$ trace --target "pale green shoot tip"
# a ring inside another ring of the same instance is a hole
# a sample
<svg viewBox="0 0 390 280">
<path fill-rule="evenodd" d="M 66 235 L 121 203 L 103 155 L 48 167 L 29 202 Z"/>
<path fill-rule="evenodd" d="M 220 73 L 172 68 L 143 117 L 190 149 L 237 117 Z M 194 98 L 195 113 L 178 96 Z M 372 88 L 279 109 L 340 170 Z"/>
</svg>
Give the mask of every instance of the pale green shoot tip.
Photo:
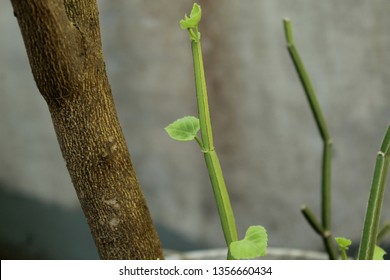
<svg viewBox="0 0 390 280">
<path fill-rule="evenodd" d="M 189 17 L 185 13 L 184 19 L 181 20 L 180 23 L 182 29 L 186 29 L 188 30 L 190 35 L 190 39 L 196 42 L 200 41 L 200 32 L 198 32 L 198 25 L 201 19 L 201 8 L 199 4 L 195 3 L 194 4 Z"/>
<path fill-rule="evenodd" d="M 340 248 L 340 250 L 343 250 L 347 251 L 348 250 L 350 245 L 352 244 L 351 240 L 341 237 L 336 237 L 335 239 L 338 244 Z"/>
<path fill-rule="evenodd" d="M 343 260 L 347 260 L 348 258 L 347 253 L 347 249 L 348 251 L 349 247 L 352 243 L 352 241 L 343 237 L 336 237 L 335 239 L 339 247 L 339 250 L 341 254 L 341 259 Z"/>
</svg>

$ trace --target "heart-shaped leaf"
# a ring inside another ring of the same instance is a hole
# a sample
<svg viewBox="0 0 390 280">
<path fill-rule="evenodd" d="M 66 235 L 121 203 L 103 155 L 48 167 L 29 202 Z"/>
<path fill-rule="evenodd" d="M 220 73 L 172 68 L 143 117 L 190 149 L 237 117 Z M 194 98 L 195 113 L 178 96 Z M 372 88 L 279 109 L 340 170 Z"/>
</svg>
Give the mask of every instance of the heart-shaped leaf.
<svg viewBox="0 0 390 280">
<path fill-rule="evenodd" d="M 267 255 L 266 252 L 268 237 L 265 228 L 261 226 L 250 226 L 247 230 L 244 239 L 230 243 L 230 252 L 234 259 L 249 259 Z"/>
<path fill-rule="evenodd" d="M 199 119 L 195 117 L 191 116 L 187 116 L 177 120 L 169 125 L 165 128 L 166 131 L 171 138 L 178 141 L 189 141 L 193 140 L 196 136 L 200 128 Z"/>
<path fill-rule="evenodd" d="M 375 246 L 373 259 L 376 260 L 383 260 L 386 253 L 381 247 L 377 246 Z"/>
</svg>

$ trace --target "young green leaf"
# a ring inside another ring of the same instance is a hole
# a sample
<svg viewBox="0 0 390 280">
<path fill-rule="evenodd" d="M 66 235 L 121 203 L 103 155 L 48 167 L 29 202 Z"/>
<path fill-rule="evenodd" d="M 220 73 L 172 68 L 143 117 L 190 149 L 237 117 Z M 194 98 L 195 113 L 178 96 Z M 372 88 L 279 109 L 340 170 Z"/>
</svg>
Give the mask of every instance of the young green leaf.
<svg viewBox="0 0 390 280">
<path fill-rule="evenodd" d="M 200 32 L 198 32 L 198 25 L 201 19 L 201 10 L 200 6 L 196 3 L 194 3 L 191 13 L 189 18 L 185 13 L 185 18 L 181 20 L 180 23 L 182 29 L 187 29 L 189 33 L 191 41 L 198 42 L 200 41 Z"/>
<path fill-rule="evenodd" d="M 341 259 L 344 260 L 348 260 L 347 251 L 348 250 L 350 245 L 352 244 L 351 240 L 341 237 L 336 237 L 335 239 L 339 247 L 339 250 L 341 255 Z"/>
<path fill-rule="evenodd" d="M 180 21 L 180 26 L 181 24 L 182 29 L 196 28 L 198 25 L 201 19 L 201 10 L 200 6 L 196 3 L 194 3 L 194 4 L 189 17 L 186 15 L 185 14 L 185 18 Z"/>
<path fill-rule="evenodd" d="M 382 260 L 385 258 L 383 257 L 386 253 L 382 248 L 376 245 L 374 251 L 373 261 L 374 260 Z"/>
<path fill-rule="evenodd" d="M 165 129 L 169 136 L 173 139 L 179 141 L 189 141 L 194 140 L 200 128 L 199 119 L 195 117 L 191 116 L 187 116 L 177 120 L 166 127 Z"/>
<path fill-rule="evenodd" d="M 237 241 L 232 242 L 230 245 L 230 252 L 234 259 L 248 259 L 255 258 L 261 256 L 265 256 L 266 254 L 267 243 L 268 239 L 265 227 L 259 226 L 250 226 L 246 232 L 244 239 Z"/>
<path fill-rule="evenodd" d="M 350 245 L 352 244 L 351 240 L 341 237 L 336 237 L 335 239 L 338 244 L 340 248 L 340 250 L 348 251 L 346 250 L 348 250 Z"/>
</svg>

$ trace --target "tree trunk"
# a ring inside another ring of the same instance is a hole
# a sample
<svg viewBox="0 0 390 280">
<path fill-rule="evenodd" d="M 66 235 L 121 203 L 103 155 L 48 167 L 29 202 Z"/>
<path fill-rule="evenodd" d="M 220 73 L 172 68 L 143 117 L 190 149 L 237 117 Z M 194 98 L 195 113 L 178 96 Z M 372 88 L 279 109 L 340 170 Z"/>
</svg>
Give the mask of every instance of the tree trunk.
<svg viewBox="0 0 390 280">
<path fill-rule="evenodd" d="M 142 192 L 139 185 L 116 113 L 103 59 L 97 5 L 95 0 L 11 0 L 22 34 L 33 74 L 38 88 L 48 105 L 59 144 L 74 186 L 100 255 L 101 259 L 162 259 L 163 256 L 159 239 L 154 227 Z"/>
</svg>

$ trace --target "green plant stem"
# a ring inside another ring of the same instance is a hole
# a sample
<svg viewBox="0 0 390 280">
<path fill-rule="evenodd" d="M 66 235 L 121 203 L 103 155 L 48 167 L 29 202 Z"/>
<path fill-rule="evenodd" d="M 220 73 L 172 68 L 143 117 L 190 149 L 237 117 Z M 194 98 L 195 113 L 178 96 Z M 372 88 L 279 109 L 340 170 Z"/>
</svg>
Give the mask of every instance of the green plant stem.
<svg viewBox="0 0 390 280">
<path fill-rule="evenodd" d="M 231 242 L 239 240 L 238 239 L 237 231 L 234 216 L 222 171 L 216 152 L 214 148 L 212 130 L 209 109 L 207 91 L 204 70 L 200 40 L 192 40 L 191 43 L 194 65 L 196 88 L 198 107 L 200 127 L 203 151 L 211 182 L 217 205 L 222 227 L 226 243 L 229 248 Z M 228 259 L 232 259 L 229 250 Z"/>
<path fill-rule="evenodd" d="M 200 126 L 203 148 L 206 152 L 214 149 L 213 138 L 209 108 L 208 101 L 207 90 L 205 78 L 203 61 L 201 45 L 200 41 L 191 41 L 191 45 L 193 57 L 194 68 L 197 97 Z"/>
<path fill-rule="evenodd" d="M 331 226 L 331 173 L 332 151 L 332 140 L 319 104 L 314 90 L 299 54 L 295 46 L 294 41 L 291 23 L 289 19 L 284 19 L 284 27 L 287 44 L 287 48 L 291 57 L 303 87 L 312 112 L 314 117 L 320 134 L 323 141 L 322 173 L 321 194 L 321 209 L 322 227 L 325 232 L 330 232 Z M 328 254 L 332 260 L 334 256 L 335 249 L 329 249 Z M 330 248 L 334 246 L 332 241 L 327 242 L 324 238 L 325 245 Z"/>
<path fill-rule="evenodd" d="M 358 259 L 363 260 L 369 260 L 373 259 L 375 246 L 377 242 L 378 230 L 379 222 L 382 206 L 389 164 L 390 152 L 389 153 L 390 145 L 390 125 L 387 130 L 380 150 L 377 155 L 375 168 L 371 188 L 365 219 L 362 236 L 359 249 Z"/>
<path fill-rule="evenodd" d="M 335 260 L 338 258 L 331 233 L 329 230 L 325 230 L 318 220 L 317 219 L 314 214 L 307 206 L 302 206 L 301 211 L 303 215 L 309 224 L 318 235 L 322 237 L 324 245 L 325 248 L 328 253 L 330 259 Z"/>
<path fill-rule="evenodd" d="M 214 194 L 218 207 L 219 214 L 221 218 L 221 222 L 223 230 L 226 243 L 229 246 L 231 242 L 238 240 L 237 232 L 235 222 L 235 220 L 229 198 L 221 167 L 219 160 L 215 151 L 205 152 L 204 155 L 205 161 L 208 169 L 211 182 Z"/>
<path fill-rule="evenodd" d="M 321 236 L 323 235 L 324 230 L 322 226 L 315 216 L 313 212 L 306 206 L 302 206 L 301 211 L 303 215 L 309 224 L 315 232 Z"/>
<path fill-rule="evenodd" d="M 204 150 L 202 140 L 201 142 L 201 138 L 200 140 L 198 136 L 195 136 L 194 138 L 200 147 L 202 151 Z"/>
<path fill-rule="evenodd" d="M 321 206 L 322 224 L 325 230 L 331 230 L 331 173 L 332 151 L 332 139 L 328 138 L 323 139 L 324 143 L 323 147 L 322 168 L 322 180 L 321 195 L 322 197 L 321 202 Z"/>
<path fill-rule="evenodd" d="M 345 250 L 340 250 L 341 255 L 341 259 L 343 260 L 347 260 L 348 258 L 348 257 Z"/>
<path fill-rule="evenodd" d="M 317 99 L 309 77 L 305 68 L 298 52 L 295 46 L 292 29 L 291 23 L 289 19 L 284 19 L 284 26 L 287 43 L 287 47 L 304 89 L 316 122 L 318 128 L 320 133 L 323 140 L 330 140 L 330 135 L 324 118 Z"/>
<path fill-rule="evenodd" d="M 384 240 L 386 236 L 390 234 L 390 223 L 387 223 L 383 225 L 379 231 L 378 235 L 377 236 L 377 244 L 379 244 Z"/>
</svg>

